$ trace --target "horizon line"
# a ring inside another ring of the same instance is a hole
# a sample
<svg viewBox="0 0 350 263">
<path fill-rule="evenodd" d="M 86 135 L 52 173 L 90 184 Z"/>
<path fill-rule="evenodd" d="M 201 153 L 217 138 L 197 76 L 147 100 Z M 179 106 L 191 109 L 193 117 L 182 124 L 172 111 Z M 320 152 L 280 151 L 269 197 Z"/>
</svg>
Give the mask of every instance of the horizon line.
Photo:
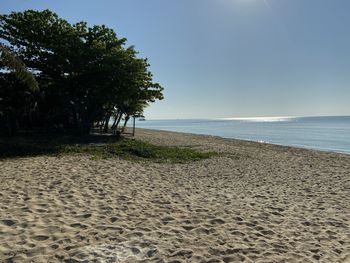
<svg viewBox="0 0 350 263">
<path fill-rule="evenodd" d="M 308 118 L 327 117 L 350 117 L 350 113 L 349 115 L 315 115 L 295 116 L 265 116 L 245 117 L 221 117 L 205 118 L 201 117 L 181 118 L 149 118 L 145 117 L 146 120 L 247 120 L 252 119 L 250 120 L 263 119 L 287 119 L 304 118 Z"/>
</svg>

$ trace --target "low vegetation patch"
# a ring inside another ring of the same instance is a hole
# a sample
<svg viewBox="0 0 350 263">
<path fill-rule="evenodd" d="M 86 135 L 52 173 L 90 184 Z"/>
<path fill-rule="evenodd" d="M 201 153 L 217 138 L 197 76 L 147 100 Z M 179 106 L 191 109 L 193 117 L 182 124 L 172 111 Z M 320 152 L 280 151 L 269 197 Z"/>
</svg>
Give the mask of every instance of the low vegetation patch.
<svg viewBox="0 0 350 263">
<path fill-rule="evenodd" d="M 160 162 L 171 162 L 180 163 L 200 160 L 212 157 L 218 155 L 214 152 L 201 152 L 193 149 L 171 146 L 160 146 L 137 140 L 129 139 L 123 139 L 113 143 L 94 145 L 75 145 L 63 146 L 60 151 L 61 154 L 88 154 L 95 158 L 108 158 L 119 157 L 125 159 L 140 159 L 138 160 L 148 159 Z"/>
<path fill-rule="evenodd" d="M 23 157 L 43 155 L 68 155 L 72 154 L 89 155 L 94 159 L 107 158 L 120 158 L 130 160 L 150 160 L 160 162 L 181 163 L 195 161 L 219 155 L 215 152 L 206 152 L 198 151 L 194 149 L 186 147 L 166 146 L 155 145 L 150 143 L 132 139 L 114 137 L 100 135 L 102 136 L 86 136 L 82 137 L 62 136 L 52 136 L 48 137 L 38 136 L 11 138 L 7 140 L 0 140 L 0 158 L 6 158 Z"/>
</svg>

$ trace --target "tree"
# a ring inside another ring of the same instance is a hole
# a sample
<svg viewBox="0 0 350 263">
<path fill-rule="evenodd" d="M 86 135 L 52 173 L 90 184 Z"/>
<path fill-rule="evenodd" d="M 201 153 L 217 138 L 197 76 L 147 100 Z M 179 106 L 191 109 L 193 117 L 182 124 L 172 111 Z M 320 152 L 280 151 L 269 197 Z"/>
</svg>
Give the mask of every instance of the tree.
<svg viewBox="0 0 350 263">
<path fill-rule="evenodd" d="M 14 71 L 16 75 L 16 77 L 29 87 L 32 91 L 37 91 L 38 89 L 38 84 L 31 72 L 29 72 L 23 62 L 21 61 L 5 47 L 1 44 L 0 45 L 0 57 L 2 66 L 6 67 L 10 70 Z"/>
<path fill-rule="evenodd" d="M 38 91 L 38 84 L 33 75 L 28 71 L 23 63 L 10 52 L 7 48 L 0 44 L 0 61 L 3 72 L 0 73 L 0 128 L 3 133 L 10 135 L 15 134 L 18 124 L 18 118 L 22 117 L 25 120 L 33 109 L 33 105 L 29 104 L 27 99 L 31 96 L 31 92 Z M 7 72 L 7 77 L 5 77 L 4 70 Z"/>
<path fill-rule="evenodd" d="M 37 95 L 32 97 L 30 103 L 37 105 L 35 116 L 32 120 L 31 127 L 43 127 L 48 131 L 89 132 L 94 123 L 104 123 L 107 131 L 110 118 L 114 116 L 118 125 L 120 119 L 142 111 L 151 102 L 163 98 L 162 92 L 163 88 L 158 84 L 153 82 L 151 73 L 146 59 L 138 58 L 134 47 L 125 47 L 126 39 L 117 37 L 115 32 L 103 25 L 90 27 L 84 22 L 70 24 L 65 20 L 60 18 L 54 13 L 48 10 L 40 11 L 28 10 L 23 12 L 14 12 L 8 15 L 0 15 L 0 35 L 10 50 L 27 65 L 30 71 L 34 72 L 40 88 Z M 10 75 L 5 73 L 2 78 L 10 78 Z M 20 128 L 27 128 L 20 121 Z"/>
</svg>

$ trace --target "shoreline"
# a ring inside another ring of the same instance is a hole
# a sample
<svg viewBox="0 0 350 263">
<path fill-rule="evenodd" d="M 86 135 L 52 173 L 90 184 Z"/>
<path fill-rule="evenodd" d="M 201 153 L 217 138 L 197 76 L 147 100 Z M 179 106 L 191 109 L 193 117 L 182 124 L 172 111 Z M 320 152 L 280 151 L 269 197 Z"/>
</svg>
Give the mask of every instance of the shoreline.
<svg viewBox="0 0 350 263">
<path fill-rule="evenodd" d="M 219 136 L 231 139 L 236 139 L 269 143 L 274 144 L 293 147 L 350 154 L 350 139 L 349 135 L 350 127 L 350 116 L 331 116 L 327 117 L 321 116 L 316 117 L 255 117 L 251 118 L 218 120 L 202 119 L 157 120 L 146 122 L 138 122 L 136 126 L 141 128 L 160 129 L 170 131 L 188 132 L 198 134 Z"/>
<path fill-rule="evenodd" d="M 313 152 L 317 152 L 334 154 L 338 154 L 348 156 L 350 156 L 350 152 L 343 152 L 332 150 L 327 150 L 316 148 L 311 148 L 300 146 L 295 146 L 280 144 L 262 141 L 258 141 L 247 139 L 232 138 L 224 137 L 216 135 L 205 134 L 195 133 L 186 132 L 182 132 L 167 130 L 156 129 L 140 128 L 136 128 L 135 132 L 136 134 L 138 130 L 142 131 L 143 130 L 151 132 L 160 132 L 171 133 L 187 135 L 194 136 L 199 136 L 205 138 L 207 137 L 210 138 L 222 139 L 231 141 L 236 141 L 244 143 L 244 142 L 261 144 L 264 145 L 268 145 L 285 148 L 287 149 L 291 148 L 292 149 L 304 150 Z"/>
<path fill-rule="evenodd" d="M 92 159 L 85 155 L 41 156 L 0 160 L 0 261 L 45 263 L 72 262 L 177 262 L 224 263 L 231 262 L 264 263 L 268 262 L 311 263 L 350 262 L 350 176 L 350 156 L 346 155 L 282 146 L 214 137 L 156 130 L 137 129 L 135 138 L 155 144 L 184 147 L 190 147 L 196 150 L 223 153 L 211 158 L 187 163 L 166 163 L 129 161 L 117 158 L 105 159 Z"/>
</svg>

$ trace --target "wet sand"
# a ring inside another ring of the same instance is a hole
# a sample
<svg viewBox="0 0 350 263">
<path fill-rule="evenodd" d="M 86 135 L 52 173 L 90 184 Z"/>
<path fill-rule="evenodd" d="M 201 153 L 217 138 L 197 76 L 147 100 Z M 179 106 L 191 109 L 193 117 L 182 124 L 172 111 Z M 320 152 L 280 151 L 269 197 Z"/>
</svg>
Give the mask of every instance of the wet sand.
<svg viewBox="0 0 350 263">
<path fill-rule="evenodd" d="M 350 156 L 346 155 L 204 136 L 149 130 L 137 130 L 136 137 L 153 143 L 191 147 L 200 150 L 221 152 L 220 156 L 196 162 L 180 164 L 129 161 L 116 159 L 96 160 L 81 156 L 50 157 L 46 156 L 0 160 L 0 262 L 251 262 L 350 262 Z"/>
</svg>

